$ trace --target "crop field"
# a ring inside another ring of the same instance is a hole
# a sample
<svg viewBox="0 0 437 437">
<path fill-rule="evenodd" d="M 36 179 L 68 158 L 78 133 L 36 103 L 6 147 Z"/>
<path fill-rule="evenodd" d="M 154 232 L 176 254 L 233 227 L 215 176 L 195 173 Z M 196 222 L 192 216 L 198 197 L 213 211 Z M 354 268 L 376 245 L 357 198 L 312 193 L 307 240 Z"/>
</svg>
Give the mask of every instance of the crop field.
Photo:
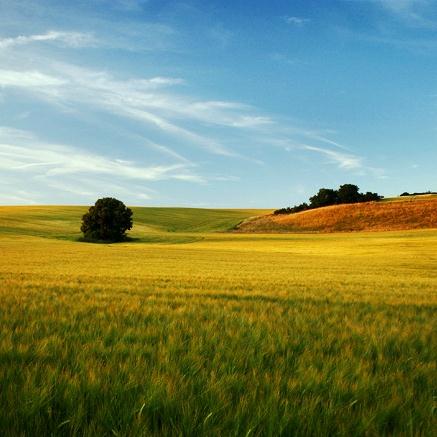
<svg viewBox="0 0 437 437">
<path fill-rule="evenodd" d="M 0 207 L 0 430 L 2 435 L 114 435 L 118 436 L 163 435 L 205 436 L 318 436 L 435 435 L 437 375 L 437 229 L 392 232 L 309 234 L 244 234 L 225 232 L 245 219 L 263 212 L 250 210 L 210 210 L 155 208 L 134 208 L 133 241 L 115 244 L 92 244 L 78 241 L 82 207 Z"/>
</svg>

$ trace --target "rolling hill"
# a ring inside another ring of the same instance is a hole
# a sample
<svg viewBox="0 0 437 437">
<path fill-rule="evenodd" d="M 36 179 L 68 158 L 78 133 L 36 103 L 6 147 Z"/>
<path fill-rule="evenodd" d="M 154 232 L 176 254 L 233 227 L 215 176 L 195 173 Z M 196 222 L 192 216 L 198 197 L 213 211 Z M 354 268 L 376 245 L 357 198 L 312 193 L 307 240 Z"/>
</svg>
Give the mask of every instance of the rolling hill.
<svg viewBox="0 0 437 437">
<path fill-rule="evenodd" d="M 139 242 L 186 242 L 197 238 L 192 235 L 204 232 L 222 232 L 232 229 L 239 223 L 247 218 L 272 212 L 271 210 L 249 209 L 210 209 L 188 208 L 146 207 L 133 207 L 134 228 L 128 234 Z M 80 227 L 82 215 L 87 211 L 87 207 L 81 206 L 0 206 L 0 235 L 21 235 L 68 240 L 76 240 L 81 236 Z"/>
<path fill-rule="evenodd" d="M 437 228 L 437 196 L 422 196 L 418 197 L 395 198 L 380 202 L 372 202 L 352 204 L 337 205 L 305 211 L 293 214 L 275 215 L 271 214 L 251 219 L 247 219 L 237 227 L 237 232 L 254 233 L 315 232 L 342 232 L 365 231 L 385 231 L 418 229 Z"/>
</svg>

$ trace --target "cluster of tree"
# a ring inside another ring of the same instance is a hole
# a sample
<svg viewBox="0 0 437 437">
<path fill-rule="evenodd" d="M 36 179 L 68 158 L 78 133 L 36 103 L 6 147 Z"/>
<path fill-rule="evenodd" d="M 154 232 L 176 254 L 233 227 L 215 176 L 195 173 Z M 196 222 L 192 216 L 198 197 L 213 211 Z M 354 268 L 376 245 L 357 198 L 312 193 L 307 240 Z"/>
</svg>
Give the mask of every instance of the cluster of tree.
<svg viewBox="0 0 437 437">
<path fill-rule="evenodd" d="M 437 192 L 428 191 L 426 192 L 417 192 L 413 193 L 405 192 L 400 195 L 401 196 L 411 196 L 428 195 L 433 194 L 433 195 L 437 194 Z"/>
<path fill-rule="evenodd" d="M 274 214 L 290 214 L 331 205 L 357 203 L 381 200 L 384 197 L 372 192 L 360 193 L 358 186 L 351 184 L 345 184 L 340 186 L 338 190 L 323 188 L 320 189 L 316 195 L 310 197 L 309 204 L 305 203 L 292 207 L 282 208 L 275 211 Z"/>
<path fill-rule="evenodd" d="M 132 228 L 133 223 L 132 216 L 132 210 L 126 207 L 123 202 L 114 198 L 99 198 L 95 203 L 95 205 L 90 207 L 88 212 L 83 215 L 81 230 L 86 241 L 109 241 L 113 242 L 126 240 L 126 231 Z"/>
</svg>

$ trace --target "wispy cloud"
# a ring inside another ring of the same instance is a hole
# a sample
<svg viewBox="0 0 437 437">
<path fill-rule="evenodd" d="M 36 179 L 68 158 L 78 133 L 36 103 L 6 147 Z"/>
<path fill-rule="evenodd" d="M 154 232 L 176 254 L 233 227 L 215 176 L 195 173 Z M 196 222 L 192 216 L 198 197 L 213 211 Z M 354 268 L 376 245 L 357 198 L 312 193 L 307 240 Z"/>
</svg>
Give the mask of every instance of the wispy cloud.
<svg viewBox="0 0 437 437">
<path fill-rule="evenodd" d="M 176 78 L 155 77 L 148 79 L 135 79 L 117 80 L 107 73 L 85 69 L 66 64 L 52 63 L 49 73 L 37 71 L 0 70 L 0 87 L 12 87 L 31 92 L 46 99 L 51 102 L 69 105 L 86 105 L 99 108 L 117 115 L 137 120 L 160 130 L 171 136 L 183 139 L 190 145 L 196 145 L 211 153 L 226 156 L 238 156 L 235 152 L 224 147 L 219 140 L 204 135 L 191 128 L 183 127 L 180 122 L 196 121 L 206 125 L 213 125 L 239 129 L 253 129 L 274 123 L 269 117 L 257 114 L 251 107 L 234 102 L 210 101 L 199 101 L 181 94 L 167 93 L 166 88 L 184 83 L 182 79 Z"/>
<path fill-rule="evenodd" d="M 343 153 L 338 151 L 307 145 L 301 146 L 306 150 L 311 151 L 327 156 L 330 160 L 336 164 L 341 168 L 348 170 L 354 170 L 361 169 L 364 167 L 362 158 L 352 154 Z"/>
<path fill-rule="evenodd" d="M 295 144 L 306 144 L 297 148 L 301 152 L 315 152 L 330 159 L 326 161 L 350 172 L 365 168 L 363 159 L 351 152 L 350 148 L 315 130 L 300 128 L 260 113 L 254 108 L 241 102 L 223 101 L 203 101 L 168 90 L 185 83 L 182 79 L 162 77 L 118 79 L 103 71 L 95 71 L 63 63 L 52 63 L 46 66 L 49 72 L 0 70 L 0 87 L 14 87 L 41 97 L 52 103 L 65 105 L 80 110 L 84 107 L 102 110 L 124 118 L 128 118 L 155 129 L 184 144 L 185 149 L 194 146 L 202 148 L 205 152 L 229 158 L 236 158 L 259 162 L 258 158 L 253 158 L 250 147 L 246 152 L 228 147 L 233 143 L 274 145 L 286 149 Z M 99 161 L 82 157 L 107 174 L 114 172 L 124 177 L 138 177 L 141 172 L 143 180 L 165 178 L 171 173 L 173 179 L 186 180 L 200 180 L 189 172 L 179 173 L 176 177 L 173 172 L 192 163 L 170 147 L 144 137 L 144 145 L 176 160 L 177 166 L 140 169 L 117 162 Z M 75 166 L 74 161 L 47 171 L 48 173 L 75 172 L 84 165 Z M 52 155 L 45 155 L 48 159 L 32 161 L 31 166 L 25 168 L 50 166 L 54 160 Z M 225 128 L 227 141 L 220 136 Z M 213 133 L 218 129 L 217 136 Z"/>
<path fill-rule="evenodd" d="M 41 141 L 28 132 L 4 127 L 0 127 L 0 168 L 4 171 L 22 172 L 28 175 L 52 177 L 70 175 L 106 175 L 124 179 L 142 181 L 153 181 L 169 179 L 181 180 L 199 183 L 205 180 L 191 171 L 192 164 L 182 163 L 167 165 L 158 165 L 150 166 L 140 165 L 131 161 L 107 157 L 84 151 L 72 146 L 47 143 Z"/>
<path fill-rule="evenodd" d="M 49 31 L 43 34 L 27 35 L 21 35 L 14 37 L 0 39 L 0 49 L 3 49 L 18 46 L 41 42 L 57 42 L 66 46 L 75 48 L 95 45 L 97 42 L 93 35 L 88 33 L 74 32 Z"/>
<path fill-rule="evenodd" d="M 373 0 L 378 3 L 388 11 L 407 19 L 417 20 L 422 18 L 417 11 L 417 9 L 427 4 L 429 1 L 419 0 Z"/>
<path fill-rule="evenodd" d="M 385 45 L 419 54 L 425 54 L 434 53 L 437 49 L 437 42 L 434 34 L 437 29 L 437 2 L 429 0 L 358 0 L 368 5 L 372 10 L 371 19 L 367 30 L 358 30 L 354 28 L 347 28 L 340 26 L 335 27 L 336 32 L 342 37 L 377 45 Z M 357 0 L 342 0 L 345 2 L 354 4 Z"/>
<path fill-rule="evenodd" d="M 305 63 L 300 60 L 301 59 L 291 57 L 285 54 L 276 52 L 271 54 L 270 54 L 269 58 L 273 60 L 274 61 L 294 66 L 299 65 L 304 65 Z"/>
<path fill-rule="evenodd" d="M 62 78 L 53 76 L 37 71 L 25 71 L 27 72 L 0 69 L 0 87 L 14 87 L 18 88 L 39 90 L 51 94 L 55 93 L 53 88 L 64 86 L 68 81 Z"/>
<path fill-rule="evenodd" d="M 300 27 L 305 25 L 309 23 L 311 21 L 310 19 L 296 16 L 286 16 L 285 15 L 284 20 L 287 24 Z"/>
<path fill-rule="evenodd" d="M 436 18 L 435 1 L 429 0 L 366 0 L 377 5 L 378 5 L 398 20 L 411 27 L 417 27 L 435 29 L 437 26 Z"/>
</svg>

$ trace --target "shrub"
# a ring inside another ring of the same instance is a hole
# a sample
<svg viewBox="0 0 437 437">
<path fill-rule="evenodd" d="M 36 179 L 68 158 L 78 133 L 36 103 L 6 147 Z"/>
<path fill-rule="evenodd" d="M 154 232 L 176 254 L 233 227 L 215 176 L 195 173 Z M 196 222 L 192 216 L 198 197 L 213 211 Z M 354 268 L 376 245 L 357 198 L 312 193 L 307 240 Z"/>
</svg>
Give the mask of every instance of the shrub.
<svg viewBox="0 0 437 437">
<path fill-rule="evenodd" d="M 107 241 L 121 241 L 126 239 L 126 231 L 131 229 L 133 224 L 132 217 L 132 210 L 124 205 L 124 203 L 114 198 L 99 198 L 95 203 L 95 205 L 90 207 L 88 212 L 83 215 L 81 230 L 84 234 L 84 238 L 89 241 L 96 241 L 100 240 Z"/>
</svg>

